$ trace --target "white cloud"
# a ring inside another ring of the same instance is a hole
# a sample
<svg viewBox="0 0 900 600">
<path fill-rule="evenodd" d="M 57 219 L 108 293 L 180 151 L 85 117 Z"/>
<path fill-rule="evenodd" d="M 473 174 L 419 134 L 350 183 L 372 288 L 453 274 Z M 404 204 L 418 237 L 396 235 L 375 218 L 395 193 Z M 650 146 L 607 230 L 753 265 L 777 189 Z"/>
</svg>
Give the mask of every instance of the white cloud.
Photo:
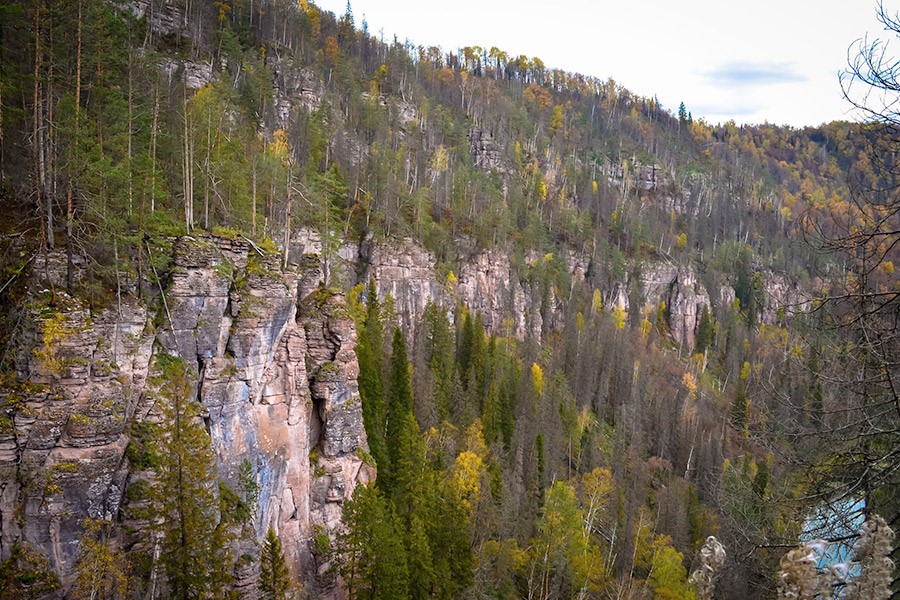
<svg viewBox="0 0 900 600">
<path fill-rule="evenodd" d="M 879 33 L 874 0 L 760 0 L 740 4 L 718 0 L 643 0 L 627 3 L 616 0 L 559 0 L 555 3 L 533 0 L 458 0 L 454 2 L 426 3 L 410 0 L 353 0 L 352 7 L 358 25 L 364 14 L 373 33 L 383 30 L 387 41 L 396 33 L 399 38 L 452 50 L 467 45 L 497 46 L 514 55 L 538 56 L 549 66 L 616 80 L 641 96 L 657 96 L 665 107 L 674 108 L 683 100 L 696 119 L 704 115 L 711 122 L 732 118 L 740 122 L 771 122 L 797 125 L 814 124 L 846 117 L 847 106 L 841 97 L 836 74 L 846 65 L 848 47 L 867 32 Z M 342 14 L 346 0 L 320 0 L 319 6 Z"/>
</svg>

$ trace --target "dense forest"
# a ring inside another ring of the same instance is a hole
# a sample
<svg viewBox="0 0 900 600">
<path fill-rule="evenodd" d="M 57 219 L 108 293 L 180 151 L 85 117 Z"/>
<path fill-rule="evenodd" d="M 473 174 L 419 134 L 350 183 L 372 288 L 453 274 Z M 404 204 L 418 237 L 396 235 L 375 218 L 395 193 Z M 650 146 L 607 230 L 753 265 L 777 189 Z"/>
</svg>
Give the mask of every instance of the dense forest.
<svg viewBox="0 0 900 600">
<path fill-rule="evenodd" d="M 59 575 L 41 548 L 4 539 L 0 584 L 2 597 L 50 597 L 64 587 L 71 598 L 227 598 L 240 568 L 259 571 L 258 598 L 333 597 L 335 580 L 349 599 L 432 598 L 737 598 L 890 597 L 886 554 L 898 555 L 889 529 L 900 526 L 900 281 L 894 267 L 900 260 L 897 67 L 878 45 L 860 46 L 842 81 L 851 103 L 862 86 L 887 92 L 884 105 L 856 100 L 866 119 L 804 128 L 705 122 L 684 107 L 665 107 L 614 82 L 546 66 L 538 57 L 512 56 L 495 47 L 437 48 L 379 39 L 351 11 L 335 16 L 304 0 L 21 0 L 0 5 L 0 332 L 3 397 L 0 430 L 15 430 L 27 409 L 16 349 L 28 311 L 41 310 L 45 347 L 61 334 L 53 319 L 77 300 L 89 316 L 133 300 L 156 310 L 158 330 L 166 327 L 166 284 L 178 272 L 173 249 L 184 236 L 227 238 L 252 245 L 247 277 L 300 269 L 309 257 L 296 250 L 298 231 L 318 238 L 322 297 L 340 289 L 357 334 L 358 383 L 367 444 L 362 460 L 378 469 L 374 483 L 358 486 L 343 504 L 343 528 L 314 536 L 315 573 L 289 570 L 276 529 L 247 551 L 237 549 L 255 515 L 260 476 L 248 462 L 237 490 L 220 481 L 201 406 L 191 400 L 191 371 L 182 358 L 162 354 L 155 359 L 160 418 L 131 427 L 126 460 L 149 473 L 145 502 L 129 504 L 159 537 L 156 550 L 135 542 L 122 514 L 84 521 L 75 571 Z M 469 306 L 429 304 L 412 322 L 341 250 L 349 245 L 412 242 L 434 255 L 436 277 L 451 293 L 473 251 L 503 255 L 542 319 L 517 336 L 511 322 L 487 318 Z M 689 327 L 659 298 L 646 305 L 648 283 L 662 264 L 707 289 Z M 835 583 L 790 548 L 818 537 L 855 549 L 857 563 Z M 63 274 L 38 291 L 28 272 L 55 267 Z M 900 34 L 900 22 L 881 12 L 889 33 Z"/>
</svg>

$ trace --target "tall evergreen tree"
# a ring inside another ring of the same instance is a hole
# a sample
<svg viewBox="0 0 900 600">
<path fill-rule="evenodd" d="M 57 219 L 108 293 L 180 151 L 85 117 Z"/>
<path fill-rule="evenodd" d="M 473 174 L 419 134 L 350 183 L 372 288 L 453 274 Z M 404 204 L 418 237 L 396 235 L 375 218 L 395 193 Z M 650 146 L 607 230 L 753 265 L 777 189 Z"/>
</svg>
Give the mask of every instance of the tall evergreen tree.
<svg viewBox="0 0 900 600">
<path fill-rule="evenodd" d="M 349 600 L 404 600 L 408 599 L 409 577 L 406 549 L 402 541 L 403 537 L 399 521 L 394 511 L 377 488 L 360 485 L 354 491 L 352 498 L 344 503 L 342 521 L 345 527 L 337 538 L 338 570 L 346 585 Z"/>
<path fill-rule="evenodd" d="M 708 307 L 704 304 L 701 314 L 700 320 L 698 326 L 695 352 L 699 354 L 704 354 L 708 348 L 712 346 L 714 334 L 714 325 Z"/>
<path fill-rule="evenodd" d="M 281 542 L 271 525 L 263 543 L 260 559 L 261 570 L 260 575 L 260 589 L 263 593 L 263 597 L 267 600 L 284 600 L 291 588 L 291 579 L 286 564 Z"/>
<path fill-rule="evenodd" d="M 403 471 L 402 479 L 409 480 L 411 468 L 409 451 L 414 440 L 419 438 L 418 428 L 413 415 L 413 399 L 405 341 L 399 327 L 394 329 L 390 367 L 390 374 L 386 421 L 386 451 L 388 468 L 379 470 L 378 484 L 388 497 L 393 497 L 393 488 Z M 401 467 L 400 462 L 405 463 Z"/>
<path fill-rule="evenodd" d="M 379 469 L 385 472 L 390 469 L 385 444 L 385 431 L 386 409 L 383 376 L 383 331 L 381 319 L 381 311 L 374 280 L 370 280 L 368 288 L 365 317 L 360 331 L 357 352 L 360 370 L 358 379 L 360 395 L 362 403 L 363 419 L 370 451 Z"/>
<path fill-rule="evenodd" d="M 189 368 L 183 359 L 167 355 L 157 357 L 160 417 L 154 446 L 156 477 L 151 494 L 154 527 L 159 533 L 161 544 L 160 560 L 168 583 L 168 597 L 178 600 L 192 600 L 223 597 L 229 577 L 230 564 L 226 549 L 228 534 L 218 512 L 215 462 L 209 437 L 200 419 L 200 408 L 194 400 Z"/>
</svg>

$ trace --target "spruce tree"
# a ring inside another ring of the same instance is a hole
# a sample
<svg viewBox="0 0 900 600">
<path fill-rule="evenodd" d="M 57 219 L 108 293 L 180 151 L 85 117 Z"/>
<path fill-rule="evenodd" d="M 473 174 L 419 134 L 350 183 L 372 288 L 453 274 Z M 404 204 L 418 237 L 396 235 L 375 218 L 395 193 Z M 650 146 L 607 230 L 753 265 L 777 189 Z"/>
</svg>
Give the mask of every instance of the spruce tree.
<svg viewBox="0 0 900 600">
<path fill-rule="evenodd" d="M 386 412 L 383 376 L 383 333 L 381 321 L 381 310 L 373 279 L 369 285 L 367 297 L 365 318 L 360 330 L 357 354 L 360 369 L 358 379 L 362 408 L 364 425 L 371 454 L 380 470 L 387 472 L 389 468 L 385 444 L 385 426 Z"/>
<path fill-rule="evenodd" d="M 749 377 L 750 367 L 749 362 L 744 362 L 740 374 L 736 390 L 731 409 L 731 419 L 734 427 L 740 431 L 746 436 L 748 432 L 750 405 L 750 400 L 747 391 L 747 382 Z"/>
<path fill-rule="evenodd" d="M 270 525 L 263 543 L 260 559 L 261 566 L 260 577 L 260 589 L 263 593 L 263 597 L 267 600 L 283 600 L 290 591 L 291 585 L 290 575 L 287 568 L 281 542 Z"/>
<path fill-rule="evenodd" d="M 200 419 L 200 406 L 193 400 L 190 373 L 185 360 L 173 356 L 163 355 L 157 358 L 160 415 L 153 452 L 156 466 L 156 478 L 151 491 L 153 526 L 159 533 L 161 544 L 160 560 L 168 583 L 168 597 L 178 600 L 222 597 L 229 578 L 229 563 L 226 552 L 227 530 L 218 513 L 217 482 L 214 458 L 209 437 Z"/>
<path fill-rule="evenodd" d="M 377 488 L 360 485 L 354 491 L 352 498 L 344 503 L 342 521 L 345 527 L 337 538 L 338 570 L 345 583 L 349 600 L 404 600 L 408 599 L 409 579 L 406 549 L 402 541 L 403 537 L 399 521 L 395 513 Z"/>
<path fill-rule="evenodd" d="M 444 311 L 436 305 L 429 303 L 425 310 L 423 317 L 426 339 L 426 356 L 433 381 L 432 401 L 437 409 L 438 415 L 441 420 L 449 419 L 451 414 L 454 376 L 456 364 L 454 357 L 454 339 L 450 324 Z"/>
<path fill-rule="evenodd" d="M 392 497 L 392 491 L 400 470 L 404 471 L 404 478 L 409 476 L 410 464 L 399 465 L 401 461 L 408 464 L 410 443 L 419 437 L 418 427 L 413 416 L 413 399 L 405 341 L 400 328 L 395 328 L 393 336 L 392 352 L 390 364 L 390 375 L 386 421 L 386 442 L 387 468 L 380 468 L 378 482 L 380 487 L 388 497 Z"/>
<path fill-rule="evenodd" d="M 698 326 L 695 352 L 698 354 L 704 354 L 708 348 L 712 347 L 714 332 L 714 325 L 708 307 L 704 304 Z"/>
</svg>

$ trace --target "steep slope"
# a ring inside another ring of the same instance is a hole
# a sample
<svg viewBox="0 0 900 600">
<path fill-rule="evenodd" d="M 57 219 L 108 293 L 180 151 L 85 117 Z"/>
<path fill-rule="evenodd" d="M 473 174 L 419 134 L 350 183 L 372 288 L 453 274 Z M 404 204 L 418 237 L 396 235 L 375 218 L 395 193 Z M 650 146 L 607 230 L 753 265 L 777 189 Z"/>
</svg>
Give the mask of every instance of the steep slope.
<svg viewBox="0 0 900 600">
<path fill-rule="evenodd" d="M 332 580 L 314 555 L 316 535 L 333 535 L 339 525 L 342 504 L 357 484 L 374 478 L 374 469 L 363 463 L 366 448 L 357 383 L 356 334 L 340 294 L 319 290 L 300 299 L 297 275 L 279 270 L 279 257 L 259 256 L 246 241 L 205 236 L 175 240 L 171 273 L 158 305 L 151 310 L 127 295 L 118 304 L 98 312 L 58 291 L 52 299 L 46 287 L 58 273 L 39 264 L 34 273 L 31 296 L 19 338 L 18 383 L 1 391 L 6 423 L 3 433 L 2 552 L 7 556 L 13 544 L 29 544 L 48 554 L 52 568 L 67 581 L 73 572 L 83 519 L 126 520 L 140 498 L 133 484 L 153 475 L 139 461 L 142 426 L 158 418 L 151 376 L 157 355 L 169 354 L 185 358 L 193 369 L 196 394 L 217 457 L 221 480 L 241 495 L 251 486 L 252 528 L 242 536 L 241 549 L 252 556 L 270 524 L 283 540 L 290 569 L 317 589 L 315 574 L 321 572 L 320 588 Z M 237 589 L 254 586 L 255 568 L 238 572 Z M 119 543 L 130 544 L 143 537 L 124 536 Z"/>
</svg>

